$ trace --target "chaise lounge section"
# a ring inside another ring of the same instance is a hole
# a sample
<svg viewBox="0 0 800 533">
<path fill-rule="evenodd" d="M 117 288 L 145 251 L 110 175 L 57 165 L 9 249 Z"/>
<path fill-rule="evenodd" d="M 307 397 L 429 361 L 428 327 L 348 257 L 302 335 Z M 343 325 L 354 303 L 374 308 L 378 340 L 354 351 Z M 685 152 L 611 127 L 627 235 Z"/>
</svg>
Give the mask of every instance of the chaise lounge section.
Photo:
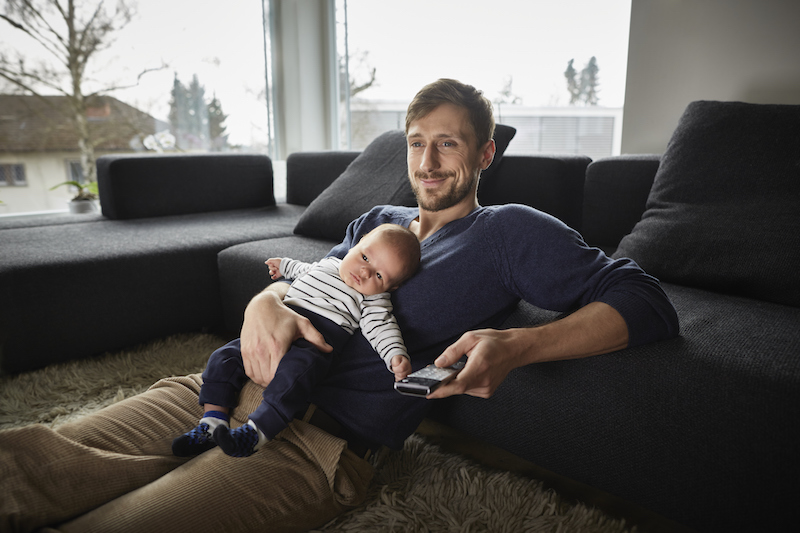
<svg viewBox="0 0 800 533">
<path fill-rule="evenodd" d="M 81 215 L 60 214 L 43 217 L 14 217 L 0 220 L 0 355 L 0 368 L 6 372 L 20 372 L 79 357 L 121 348 L 177 332 L 223 329 L 217 252 L 240 242 L 289 235 L 303 207 L 275 203 L 272 187 L 272 164 L 265 155 L 224 155 L 208 156 L 105 156 L 98 161 L 100 191 L 103 214 Z"/>
</svg>

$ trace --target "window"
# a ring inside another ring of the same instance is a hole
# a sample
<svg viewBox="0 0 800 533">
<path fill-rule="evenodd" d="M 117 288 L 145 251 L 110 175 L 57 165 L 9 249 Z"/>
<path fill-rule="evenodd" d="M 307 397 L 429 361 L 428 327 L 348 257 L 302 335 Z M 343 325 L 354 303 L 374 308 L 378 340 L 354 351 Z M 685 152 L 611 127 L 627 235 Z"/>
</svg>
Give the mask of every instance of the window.
<svg viewBox="0 0 800 533">
<path fill-rule="evenodd" d="M 379 132 L 404 127 L 405 109 L 418 88 L 441 77 L 453 77 L 481 89 L 495 106 L 496 121 L 514 126 L 518 131 L 506 153 L 517 154 L 552 152 L 582 154 L 595 158 L 619 153 L 620 148 L 631 0 L 565 0 L 557 3 L 550 0 L 496 0 L 490 4 L 477 0 L 424 3 L 424 9 L 409 9 L 407 3 L 396 0 L 337 0 L 337 47 L 341 76 L 347 83 L 341 82 L 341 148 L 363 149 Z"/>
<path fill-rule="evenodd" d="M 231 2 L 222 8 L 217 0 L 122 0 L 111 2 L 87 0 L 76 4 L 75 27 L 80 30 L 100 6 L 99 19 L 113 20 L 112 24 L 98 26 L 114 28 L 110 33 L 96 35 L 98 40 L 85 39 L 92 44 L 80 86 L 86 101 L 84 119 L 95 151 L 90 157 L 121 153 L 235 151 L 267 153 L 269 138 L 265 92 L 264 25 L 262 1 Z M 64 161 L 68 162 L 66 172 L 71 180 L 87 174 L 76 162 L 81 160 L 79 128 L 71 110 L 75 102 L 69 70 L 65 64 L 68 52 L 59 45 L 68 42 L 67 36 L 55 37 L 51 32 L 65 31 L 68 26 L 58 10 L 46 9 L 36 15 L 23 17 L 9 11 L 9 21 L 0 19 L 0 66 L 20 83 L 0 79 L 0 138 L 8 141 L 0 144 L 0 155 L 13 158 L 25 164 L 28 173 L 21 178 L 31 185 L 26 193 L 3 197 L 5 214 L 51 209 L 51 195 L 65 195 L 65 188 L 48 191 L 54 185 L 64 181 Z M 19 185 L 3 166 L 3 186 Z M 40 24 L 39 31 L 27 32 L 17 27 Z M 34 35 L 43 35 L 46 43 L 37 42 Z M 84 57 L 80 53 L 71 59 L 81 61 Z"/>
<path fill-rule="evenodd" d="M 80 161 L 67 161 L 67 181 L 74 181 L 79 183 L 83 183 L 85 179 L 82 166 Z"/>
<path fill-rule="evenodd" d="M 26 178 L 24 165 L 18 164 L 0 164 L 0 187 L 26 187 L 28 184 Z"/>
</svg>

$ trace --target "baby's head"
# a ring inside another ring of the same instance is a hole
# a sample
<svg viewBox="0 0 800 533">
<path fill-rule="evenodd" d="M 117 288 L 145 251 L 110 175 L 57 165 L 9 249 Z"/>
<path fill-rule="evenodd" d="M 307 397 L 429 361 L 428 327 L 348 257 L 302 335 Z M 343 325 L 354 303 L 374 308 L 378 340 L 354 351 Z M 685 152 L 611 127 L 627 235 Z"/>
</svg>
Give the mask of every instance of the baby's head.
<svg viewBox="0 0 800 533">
<path fill-rule="evenodd" d="M 349 250 L 340 267 L 340 275 L 347 285 L 365 295 L 372 295 L 395 290 L 405 281 L 414 275 L 420 264 L 420 246 L 416 235 L 407 228 L 394 224 L 382 224 L 363 236 L 359 242 Z"/>
</svg>

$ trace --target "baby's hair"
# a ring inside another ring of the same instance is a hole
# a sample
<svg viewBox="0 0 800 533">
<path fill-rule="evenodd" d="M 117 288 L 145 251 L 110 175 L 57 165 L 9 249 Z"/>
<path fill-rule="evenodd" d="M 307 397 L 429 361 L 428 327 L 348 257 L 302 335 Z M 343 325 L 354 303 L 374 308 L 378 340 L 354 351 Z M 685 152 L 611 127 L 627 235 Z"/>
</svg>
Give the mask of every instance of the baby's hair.
<svg viewBox="0 0 800 533">
<path fill-rule="evenodd" d="M 401 256 L 407 260 L 407 265 L 400 280 L 398 280 L 398 286 L 413 276 L 419 268 L 421 257 L 420 245 L 417 236 L 409 229 L 400 225 L 386 223 L 378 226 L 368 233 L 381 233 L 380 237 L 385 240 L 401 254 Z"/>
</svg>

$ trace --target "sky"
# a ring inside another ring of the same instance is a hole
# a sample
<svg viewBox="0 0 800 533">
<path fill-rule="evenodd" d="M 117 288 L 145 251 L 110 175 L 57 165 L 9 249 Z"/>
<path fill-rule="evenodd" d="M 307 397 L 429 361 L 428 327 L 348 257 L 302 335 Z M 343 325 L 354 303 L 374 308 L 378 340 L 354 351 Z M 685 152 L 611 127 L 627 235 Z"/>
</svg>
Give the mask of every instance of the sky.
<svg viewBox="0 0 800 533">
<path fill-rule="evenodd" d="M 592 56 L 596 56 L 600 69 L 600 106 L 617 107 L 623 106 L 631 0 L 460 0 L 456 2 L 435 0 L 419 3 L 394 1 L 348 0 L 349 39 L 351 55 L 359 51 L 368 51 L 369 64 L 377 68 L 377 87 L 364 92 L 363 96 L 378 99 L 410 99 L 421 86 L 440 77 L 452 77 L 480 88 L 492 99 L 501 91 L 505 80 L 511 75 L 513 92 L 528 106 L 566 105 L 569 99 L 563 74 L 571 58 L 579 72 Z"/>
<path fill-rule="evenodd" d="M 473 0 L 412 2 L 395 0 L 347 0 L 350 55 L 367 51 L 367 65 L 377 68 L 377 84 L 358 96 L 371 99 L 409 101 L 421 86 L 440 77 L 453 77 L 476 86 L 494 100 L 509 76 L 513 79 L 512 90 L 526 106 L 567 105 L 568 99 L 563 73 L 569 60 L 574 58 L 577 71 L 582 69 L 591 56 L 596 56 L 600 69 L 600 105 L 612 107 L 623 106 L 630 9 L 630 0 Z M 163 70 L 146 74 L 136 88 L 115 92 L 114 96 L 164 121 L 169 111 L 169 95 L 175 74 L 187 86 L 196 73 L 209 98 L 216 95 L 228 117 L 227 123 L 231 143 L 250 145 L 266 141 L 266 109 L 263 103 L 264 65 L 261 0 L 178 0 L 139 0 L 136 19 L 118 35 L 112 47 L 100 57 L 93 74 L 104 80 L 130 84 L 142 70 L 166 65 Z M 32 57 L 38 52 L 19 41 L 11 41 L 7 26 L 2 28 L 1 42 L 19 47 Z"/>
</svg>

